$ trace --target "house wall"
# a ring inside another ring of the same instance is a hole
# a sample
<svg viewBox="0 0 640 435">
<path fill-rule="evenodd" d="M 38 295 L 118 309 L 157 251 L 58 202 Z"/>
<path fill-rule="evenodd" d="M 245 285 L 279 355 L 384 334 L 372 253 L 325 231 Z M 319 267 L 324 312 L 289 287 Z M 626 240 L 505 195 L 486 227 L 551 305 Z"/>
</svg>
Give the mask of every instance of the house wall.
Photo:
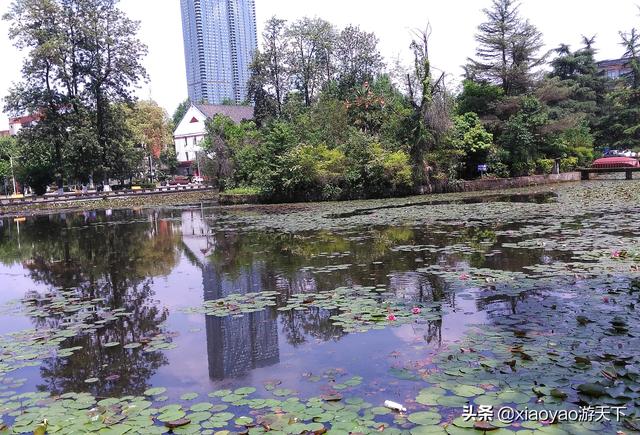
<svg viewBox="0 0 640 435">
<path fill-rule="evenodd" d="M 201 144 L 206 135 L 206 116 L 193 106 L 191 106 L 174 132 L 174 141 L 178 162 L 187 162 L 196 160 L 196 152 L 202 151 Z"/>
</svg>

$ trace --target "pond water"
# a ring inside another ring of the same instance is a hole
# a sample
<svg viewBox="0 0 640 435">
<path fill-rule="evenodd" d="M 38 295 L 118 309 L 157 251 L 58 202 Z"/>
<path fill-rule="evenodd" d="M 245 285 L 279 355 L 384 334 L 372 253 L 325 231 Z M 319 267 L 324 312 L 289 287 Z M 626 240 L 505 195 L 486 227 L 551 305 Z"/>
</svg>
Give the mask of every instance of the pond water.
<svg viewBox="0 0 640 435">
<path fill-rule="evenodd" d="M 181 421 L 176 433 L 213 433 L 217 431 L 297 433 L 305 432 L 466 433 L 487 430 L 486 423 L 460 420 L 464 405 L 485 404 L 570 409 L 586 405 L 624 406 L 625 420 L 555 424 L 548 421 L 493 422 L 492 433 L 537 430 L 549 433 L 597 433 L 638 428 L 635 410 L 640 401 L 640 331 L 634 304 L 640 302 L 635 280 L 639 275 L 637 183 L 607 181 L 501 194 L 465 194 L 349 203 L 223 208 L 208 203 L 176 208 L 79 212 L 0 220 L 1 348 L 0 414 L 14 432 L 32 431 L 46 417 L 49 432 L 105 431 L 149 433 L 151 423 L 160 434 L 166 421 Z M 145 411 L 133 418 L 123 411 L 122 402 L 145 400 Z M 381 407 L 386 399 L 409 407 L 408 413 L 396 414 Z M 263 423 L 274 416 L 291 415 L 285 423 Z M 189 412 L 189 405 L 209 401 Z M 307 412 L 323 408 L 323 416 Z"/>
</svg>

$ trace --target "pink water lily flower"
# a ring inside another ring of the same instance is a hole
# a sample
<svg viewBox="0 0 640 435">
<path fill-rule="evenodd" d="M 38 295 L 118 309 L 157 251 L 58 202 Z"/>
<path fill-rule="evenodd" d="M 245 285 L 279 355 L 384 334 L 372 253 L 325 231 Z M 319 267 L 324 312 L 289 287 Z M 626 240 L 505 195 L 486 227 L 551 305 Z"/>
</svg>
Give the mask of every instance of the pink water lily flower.
<svg viewBox="0 0 640 435">
<path fill-rule="evenodd" d="M 421 313 L 421 308 L 417 307 L 415 307 L 412 309 L 412 313 L 415 315 L 417 315 Z"/>
<path fill-rule="evenodd" d="M 619 253 L 621 252 L 616 250 L 611 253 L 611 257 L 614 258 L 619 258 L 621 254 Z"/>
<path fill-rule="evenodd" d="M 464 273 L 460 275 L 460 280 L 469 280 L 470 278 L 470 276 L 468 274 Z"/>
<path fill-rule="evenodd" d="M 390 321 L 395 321 L 397 320 L 396 316 L 392 313 L 388 315 L 387 319 Z"/>
</svg>

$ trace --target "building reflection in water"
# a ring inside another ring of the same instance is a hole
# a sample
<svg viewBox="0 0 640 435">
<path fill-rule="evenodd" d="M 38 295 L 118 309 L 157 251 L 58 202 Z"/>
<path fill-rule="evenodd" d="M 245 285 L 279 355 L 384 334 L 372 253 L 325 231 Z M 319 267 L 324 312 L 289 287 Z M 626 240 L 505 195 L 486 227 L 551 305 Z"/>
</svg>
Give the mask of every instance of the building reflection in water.
<svg viewBox="0 0 640 435">
<path fill-rule="evenodd" d="M 239 377 L 249 374 L 253 369 L 270 366 L 278 363 L 280 359 L 278 341 L 277 316 L 274 310 L 267 309 L 253 313 L 249 313 L 239 317 L 224 317 L 206 316 L 206 329 L 209 371 L 209 375 L 212 380 L 220 380 Z M 262 277 L 265 271 L 265 266 L 257 261 L 241 267 L 233 277 L 220 271 L 210 260 L 209 256 L 215 251 L 216 247 L 207 224 L 202 217 L 202 212 L 194 209 L 182 213 L 182 225 L 183 241 L 192 258 L 202 270 L 204 295 L 204 301 L 220 299 L 232 294 L 258 292 L 262 290 Z"/>
</svg>

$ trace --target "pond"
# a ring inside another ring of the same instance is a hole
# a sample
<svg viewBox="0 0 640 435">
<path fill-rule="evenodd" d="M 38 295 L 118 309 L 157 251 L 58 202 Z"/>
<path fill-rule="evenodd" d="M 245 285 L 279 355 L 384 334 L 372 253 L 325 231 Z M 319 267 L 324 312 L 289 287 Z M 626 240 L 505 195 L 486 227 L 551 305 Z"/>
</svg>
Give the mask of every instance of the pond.
<svg viewBox="0 0 640 435">
<path fill-rule="evenodd" d="M 635 307 L 640 303 L 639 182 L 594 181 L 495 194 L 458 194 L 375 201 L 224 208 L 204 203 L 185 207 L 64 213 L 0 220 L 0 319 L 0 412 L 3 428 L 12 433 L 302 433 L 531 433 L 627 433 L 640 429 L 640 321 Z M 498 416 L 504 409 L 529 410 L 528 418 Z M 401 413 L 384 404 L 392 400 L 407 409 Z"/>
</svg>

